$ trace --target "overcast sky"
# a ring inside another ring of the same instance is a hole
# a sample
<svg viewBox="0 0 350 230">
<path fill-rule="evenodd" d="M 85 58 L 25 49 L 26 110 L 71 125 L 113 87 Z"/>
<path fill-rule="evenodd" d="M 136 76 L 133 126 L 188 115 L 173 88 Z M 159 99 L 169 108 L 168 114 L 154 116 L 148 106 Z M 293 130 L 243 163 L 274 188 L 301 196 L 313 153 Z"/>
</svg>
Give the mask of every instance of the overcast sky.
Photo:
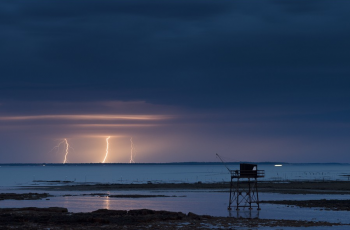
<svg viewBox="0 0 350 230">
<path fill-rule="evenodd" d="M 129 162 L 131 157 L 131 136 L 134 144 L 133 160 L 140 163 L 147 162 L 218 161 L 214 153 L 218 153 L 229 161 L 337 162 L 350 162 L 350 2 L 341 0 L 228 1 L 220 0 L 122 0 L 118 1 L 100 0 L 51 1 L 43 0 L 3 0 L 0 4 L 0 163 L 63 163 L 66 147 L 63 142 L 59 148 L 53 148 L 66 138 L 71 147 L 67 157 L 68 163 L 102 162 L 106 154 L 106 138 L 110 135 L 107 162 Z"/>
</svg>

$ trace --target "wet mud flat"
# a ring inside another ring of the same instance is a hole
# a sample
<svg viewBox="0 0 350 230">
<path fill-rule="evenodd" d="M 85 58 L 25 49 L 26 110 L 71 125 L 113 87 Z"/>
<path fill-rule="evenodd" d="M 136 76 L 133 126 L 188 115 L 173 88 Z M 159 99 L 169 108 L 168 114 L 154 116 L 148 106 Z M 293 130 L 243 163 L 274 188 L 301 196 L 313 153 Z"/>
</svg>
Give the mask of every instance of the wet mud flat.
<svg viewBox="0 0 350 230">
<path fill-rule="evenodd" d="M 0 209 L 0 228 L 3 229 L 93 229 L 211 229 L 216 228 L 225 229 L 267 227 L 298 227 L 339 226 L 342 224 L 336 223 L 308 221 L 288 220 L 260 219 L 247 219 L 228 217 L 214 217 L 206 215 L 197 215 L 190 212 L 187 214 L 180 212 L 156 211 L 147 209 L 133 210 L 128 211 L 124 210 L 112 210 L 102 209 L 91 212 L 83 213 L 71 213 L 65 208 L 56 207 L 46 208 L 38 208 L 30 207 L 28 208 L 10 208 Z"/>
<path fill-rule="evenodd" d="M 343 211 L 350 211 L 350 200 L 344 199 L 339 200 L 337 199 L 321 199 L 319 200 L 274 200 L 260 201 L 260 203 L 267 203 L 283 205 L 290 206 L 295 206 L 303 208 L 317 208 L 322 210 Z M 0 193 L 0 201 L 3 200 L 39 200 L 44 199 L 49 200 L 49 197 L 53 197 L 55 196 L 48 193 L 22 193 L 18 194 L 14 193 Z M 89 194 L 73 195 L 67 194 L 63 195 L 59 195 L 64 197 L 69 196 L 94 196 L 116 198 L 134 198 L 132 199 L 145 198 L 180 197 L 187 197 L 185 196 L 179 196 L 157 195 L 131 194 L 110 195 L 106 193 L 91 193 Z"/>
<path fill-rule="evenodd" d="M 323 199 L 319 200 L 305 200 L 301 201 L 293 200 L 270 201 L 262 201 L 259 203 L 265 203 L 280 204 L 288 206 L 295 206 L 305 208 L 317 208 L 322 210 L 343 211 L 350 211 L 350 200 L 330 200 Z"/>
<path fill-rule="evenodd" d="M 44 199 L 49 200 L 48 197 L 54 197 L 54 195 L 50 195 L 49 193 L 0 193 L 0 201 L 3 200 L 37 200 Z M 125 194 L 111 195 L 107 193 L 91 193 L 89 194 L 72 195 L 70 194 L 60 195 L 64 197 L 71 196 L 96 196 L 100 197 L 121 198 L 132 198 L 136 199 L 137 198 L 151 198 L 182 197 L 187 197 L 185 196 L 181 196 L 171 195 L 173 196 L 165 195 L 154 195 L 134 194 Z"/>
<path fill-rule="evenodd" d="M 50 194 L 46 193 L 0 193 L 0 201 L 3 200 L 39 200 L 41 199 L 50 197 Z"/>
<path fill-rule="evenodd" d="M 258 183 L 259 190 L 263 192 L 272 192 L 288 194 L 350 194 L 350 181 L 291 181 L 289 182 L 262 182 Z"/>
<path fill-rule="evenodd" d="M 135 194 L 127 194 L 111 195 L 107 193 L 91 193 L 89 194 L 74 195 L 70 194 L 61 195 L 65 197 L 72 196 L 96 196 L 101 197 L 118 198 L 155 198 L 178 197 L 187 197 L 185 196 L 181 196 L 171 195 L 173 196 L 165 195 L 153 195 Z"/>
<path fill-rule="evenodd" d="M 98 184 L 100 183 L 92 184 L 63 184 L 58 185 L 26 186 L 20 188 L 22 189 L 57 191 L 96 191 L 131 190 L 198 190 L 202 189 L 209 190 L 222 190 L 226 192 L 231 185 L 227 182 L 222 182 L 220 183 L 159 183 L 151 184 L 153 183 L 141 184 Z M 350 182 L 346 181 L 298 181 L 276 182 L 258 181 L 258 188 L 260 192 L 270 192 L 290 194 L 350 194 Z M 244 183 L 240 186 L 244 187 Z"/>
</svg>

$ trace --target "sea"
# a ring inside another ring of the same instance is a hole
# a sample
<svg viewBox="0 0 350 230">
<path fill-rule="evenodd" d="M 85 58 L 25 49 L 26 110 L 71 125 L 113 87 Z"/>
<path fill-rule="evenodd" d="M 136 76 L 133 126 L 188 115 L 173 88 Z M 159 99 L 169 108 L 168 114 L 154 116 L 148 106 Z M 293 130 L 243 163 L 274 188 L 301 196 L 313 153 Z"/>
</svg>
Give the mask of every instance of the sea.
<svg viewBox="0 0 350 230">
<path fill-rule="evenodd" d="M 229 170 L 238 170 L 241 163 L 233 162 L 224 164 L 215 162 L 207 163 L 188 162 L 186 163 L 134 163 L 130 164 L 118 163 L 112 163 L 104 164 L 100 163 L 82 164 L 0 164 L 0 186 L 19 186 L 32 185 L 41 181 L 69 181 L 79 183 L 182 183 L 193 183 L 198 182 L 207 183 L 224 182 L 230 180 L 230 174 Z M 258 179 L 262 181 L 293 181 L 300 180 L 341 181 L 350 180 L 350 164 L 330 163 L 305 163 L 301 164 L 291 163 L 253 163 L 258 165 L 258 170 L 264 170 L 265 177 Z"/>
<path fill-rule="evenodd" d="M 184 212 L 192 212 L 203 215 L 224 216 L 238 218 L 287 219 L 293 220 L 326 221 L 336 223 L 350 224 L 349 213 L 345 211 L 334 211 L 317 208 L 300 208 L 293 206 L 278 205 L 266 203 L 260 203 L 261 210 L 228 210 L 229 193 L 227 189 L 194 190 L 178 189 L 132 190 L 96 191 L 92 190 L 88 191 L 45 191 L 38 189 L 42 186 L 63 186 L 81 184 L 92 185 L 96 184 L 161 183 L 201 183 L 230 182 L 230 170 L 238 170 L 241 162 L 220 163 L 214 162 L 208 163 L 189 162 L 185 163 L 165 163 L 161 164 L 151 163 L 141 163 L 124 164 L 120 163 L 96 164 L 0 164 L 0 193 L 9 192 L 21 193 L 34 192 L 47 192 L 54 196 L 48 199 L 36 200 L 0 200 L 0 208 L 39 207 L 65 207 L 71 212 L 88 212 L 100 209 L 127 210 L 144 208 L 148 209 Z M 257 164 L 257 170 L 264 170 L 265 177 L 259 179 L 259 181 L 274 181 L 278 183 L 287 183 L 291 181 L 346 181 L 350 181 L 350 164 L 332 163 L 306 163 L 302 164 L 290 163 L 278 163 L 262 162 Z M 301 200 L 324 199 L 350 199 L 350 195 L 332 194 L 289 194 L 259 193 L 260 201 L 273 200 Z M 106 195 L 122 195 L 120 194 L 163 195 L 167 197 L 133 198 L 113 198 Z M 348 229 L 348 226 L 338 226 L 331 229 Z M 290 227 L 291 228 L 278 228 L 288 230 L 299 229 Z M 328 229 L 320 227 L 307 229 Z"/>
</svg>

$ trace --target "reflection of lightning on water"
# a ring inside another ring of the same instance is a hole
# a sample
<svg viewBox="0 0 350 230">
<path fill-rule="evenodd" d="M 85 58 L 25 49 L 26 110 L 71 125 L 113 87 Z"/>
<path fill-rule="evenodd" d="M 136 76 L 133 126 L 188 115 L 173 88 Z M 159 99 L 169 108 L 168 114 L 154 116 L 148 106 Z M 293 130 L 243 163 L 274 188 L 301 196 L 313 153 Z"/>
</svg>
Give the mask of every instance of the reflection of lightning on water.
<svg viewBox="0 0 350 230">
<path fill-rule="evenodd" d="M 131 146 L 131 153 L 130 162 L 128 163 L 135 163 L 133 159 L 133 148 L 134 150 L 133 144 L 132 137 L 130 138 Z"/>
<path fill-rule="evenodd" d="M 106 145 L 107 143 L 106 150 L 106 154 L 104 159 L 102 163 L 105 163 L 106 159 L 108 155 L 109 147 L 109 141 L 108 141 L 110 138 L 110 136 L 106 138 Z"/>
<path fill-rule="evenodd" d="M 67 145 L 66 146 L 65 155 L 63 163 L 64 165 L 67 161 L 67 157 L 69 152 L 69 148 L 71 148 L 68 143 L 67 139 L 66 138 L 64 139 L 53 148 L 50 152 L 54 150 L 55 149 L 57 149 L 58 152 L 60 146 L 63 144 Z"/>
</svg>

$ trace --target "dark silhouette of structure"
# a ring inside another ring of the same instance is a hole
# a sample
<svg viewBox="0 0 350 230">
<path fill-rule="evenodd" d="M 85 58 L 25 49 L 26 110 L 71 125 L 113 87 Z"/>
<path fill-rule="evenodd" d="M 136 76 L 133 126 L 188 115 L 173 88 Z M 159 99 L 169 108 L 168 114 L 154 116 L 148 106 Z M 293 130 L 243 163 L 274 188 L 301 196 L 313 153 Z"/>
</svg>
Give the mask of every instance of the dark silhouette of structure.
<svg viewBox="0 0 350 230">
<path fill-rule="evenodd" d="M 231 206 L 236 206 L 236 210 L 239 210 L 240 207 L 249 207 L 250 211 L 252 207 L 256 207 L 260 211 L 259 200 L 257 182 L 257 178 L 261 178 L 265 176 L 264 170 L 258 170 L 256 164 L 252 164 L 242 163 L 240 165 L 240 170 L 232 170 L 227 167 L 225 163 L 217 153 L 216 155 L 221 161 L 231 174 L 229 203 L 228 210 L 232 210 Z M 233 179 L 237 179 L 236 183 Z"/>
<path fill-rule="evenodd" d="M 229 170 L 231 174 L 230 190 L 230 194 L 229 203 L 228 209 L 231 210 L 231 206 L 236 206 L 236 210 L 239 210 L 240 207 L 247 207 L 251 209 L 256 206 L 259 211 L 260 209 L 258 192 L 257 179 L 264 177 L 264 170 L 258 170 L 256 164 L 240 164 L 240 170 Z M 236 179 L 236 182 L 233 180 Z"/>
</svg>

